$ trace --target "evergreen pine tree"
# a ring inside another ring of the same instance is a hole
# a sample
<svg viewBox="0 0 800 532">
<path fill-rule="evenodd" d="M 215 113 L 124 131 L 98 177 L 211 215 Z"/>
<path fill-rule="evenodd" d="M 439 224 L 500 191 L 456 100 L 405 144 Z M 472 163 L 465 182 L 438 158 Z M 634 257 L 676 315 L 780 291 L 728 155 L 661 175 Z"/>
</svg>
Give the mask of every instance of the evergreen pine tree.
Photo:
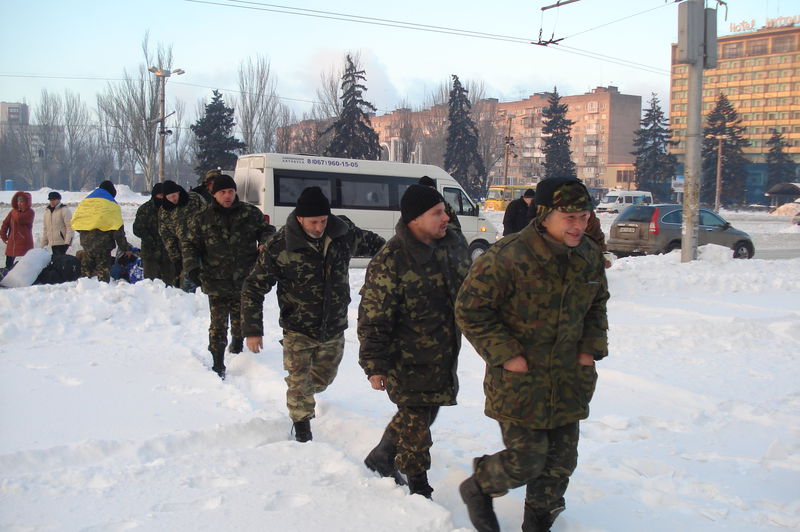
<svg viewBox="0 0 800 532">
<path fill-rule="evenodd" d="M 560 98 L 556 87 L 548 99 L 548 106 L 542 110 L 544 121 L 542 132 L 544 139 L 545 167 L 545 178 L 556 177 L 577 177 L 575 164 L 571 157 L 570 147 L 571 137 L 571 128 L 574 123 L 566 117 L 568 106 L 560 103 Z"/>
<path fill-rule="evenodd" d="M 715 198 L 718 149 L 718 144 L 722 136 L 722 170 L 721 174 L 722 188 L 719 202 L 723 205 L 743 205 L 746 200 L 746 174 L 745 165 L 750 162 L 743 154 L 743 148 L 749 145 L 749 141 L 743 137 L 744 128 L 736 110 L 724 94 L 720 92 L 715 106 L 707 117 L 707 125 L 704 129 L 704 138 L 702 150 L 702 178 L 700 196 L 701 203 L 712 206 Z"/>
<path fill-rule="evenodd" d="M 242 150 L 247 146 L 243 142 L 235 138 L 232 134 L 234 126 L 234 108 L 226 106 L 219 91 L 213 89 L 211 102 L 205 105 L 205 114 L 189 127 L 197 139 L 197 147 L 195 154 L 198 164 L 194 169 L 199 175 L 212 168 L 234 169 L 238 156 L 233 152 Z"/>
<path fill-rule="evenodd" d="M 372 127 L 367 111 L 376 111 L 376 107 L 364 99 L 362 95 L 368 88 L 361 82 L 366 82 L 365 71 L 357 68 L 349 54 L 346 57 L 346 67 L 342 79 L 342 106 L 341 113 L 329 128 L 321 132 L 321 136 L 333 130 L 334 134 L 332 140 L 323 153 L 327 156 L 372 160 L 380 159 L 381 152 L 378 135 Z"/>
<path fill-rule="evenodd" d="M 656 202 L 668 202 L 671 198 L 671 181 L 675 174 L 676 161 L 675 156 L 669 153 L 669 147 L 675 143 L 671 139 L 672 134 L 668 126 L 668 120 L 665 116 L 660 106 L 658 97 L 652 92 L 648 108 L 640 123 L 640 129 L 634 132 L 634 145 L 636 149 L 632 154 L 636 156 L 635 163 L 635 170 L 638 190 L 650 191 L 653 195 Z"/>
<path fill-rule="evenodd" d="M 458 76 L 452 75 L 453 85 L 449 95 L 448 110 L 448 124 L 444 165 L 446 170 L 459 182 L 472 197 L 479 197 L 485 195 L 486 182 L 487 174 L 485 170 L 484 163 L 479 151 L 477 127 L 471 117 L 471 105 L 467 96 L 468 92 L 460 82 Z"/>
<path fill-rule="evenodd" d="M 767 142 L 769 149 L 766 159 L 767 167 L 767 181 L 766 190 L 779 183 L 788 182 L 794 182 L 796 173 L 796 164 L 791 157 L 783 151 L 787 145 L 781 133 L 777 130 L 773 128 L 771 137 Z"/>
</svg>

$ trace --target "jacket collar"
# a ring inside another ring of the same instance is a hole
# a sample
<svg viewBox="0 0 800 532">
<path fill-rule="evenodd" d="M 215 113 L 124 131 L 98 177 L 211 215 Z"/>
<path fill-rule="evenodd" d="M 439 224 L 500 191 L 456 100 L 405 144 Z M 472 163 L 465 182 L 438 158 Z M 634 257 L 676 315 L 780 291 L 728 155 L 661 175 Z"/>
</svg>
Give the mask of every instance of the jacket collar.
<svg viewBox="0 0 800 532">
<path fill-rule="evenodd" d="M 458 241 L 458 237 L 448 225 L 445 236 L 437 240 L 435 246 L 427 245 L 416 238 L 411 232 L 401 218 L 395 228 L 396 237 L 400 240 L 402 248 L 407 251 L 417 263 L 423 264 L 429 261 L 433 256 L 437 247 L 451 245 Z"/>
<path fill-rule="evenodd" d="M 306 235 L 296 218 L 295 210 L 292 211 L 287 218 L 285 226 L 285 231 L 286 247 L 287 251 L 297 251 L 309 247 Z M 328 216 L 328 221 L 324 235 L 327 238 L 336 239 L 346 235 L 349 229 L 346 223 L 336 216 L 332 214 Z"/>
</svg>

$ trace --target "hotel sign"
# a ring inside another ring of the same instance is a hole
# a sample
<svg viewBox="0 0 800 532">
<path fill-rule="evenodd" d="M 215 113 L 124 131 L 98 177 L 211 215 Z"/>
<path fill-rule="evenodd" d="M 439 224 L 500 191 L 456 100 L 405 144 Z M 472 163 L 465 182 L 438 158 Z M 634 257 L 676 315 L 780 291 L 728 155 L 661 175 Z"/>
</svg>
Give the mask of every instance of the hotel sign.
<svg viewBox="0 0 800 532">
<path fill-rule="evenodd" d="M 765 28 L 771 28 L 790 27 L 800 23 L 800 15 L 793 16 L 779 17 L 771 18 L 767 18 L 765 22 Z M 732 33 L 737 33 L 747 31 L 751 31 L 756 29 L 756 24 L 755 19 L 751 19 L 750 21 L 744 20 L 738 23 L 731 23 L 728 30 Z"/>
</svg>

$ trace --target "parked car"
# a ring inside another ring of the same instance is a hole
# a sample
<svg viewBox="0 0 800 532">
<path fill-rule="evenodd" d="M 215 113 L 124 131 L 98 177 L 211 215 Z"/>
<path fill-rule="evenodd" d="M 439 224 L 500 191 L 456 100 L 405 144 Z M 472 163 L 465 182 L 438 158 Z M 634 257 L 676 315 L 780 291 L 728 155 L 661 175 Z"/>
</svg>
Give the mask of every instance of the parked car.
<svg viewBox="0 0 800 532">
<path fill-rule="evenodd" d="M 607 241 L 607 250 L 619 257 L 634 254 L 651 254 L 666 253 L 681 247 L 683 205 L 677 204 L 657 204 L 655 205 L 633 205 L 622 211 L 612 223 Z M 753 258 L 755 251 L 751 237 L 746 233 L 732 227 L 730 223 L 712 211 L 700 208 L 698 235 L 698 246 L 712 243 L 732 248 L 734 258 Z"/>
</svg>

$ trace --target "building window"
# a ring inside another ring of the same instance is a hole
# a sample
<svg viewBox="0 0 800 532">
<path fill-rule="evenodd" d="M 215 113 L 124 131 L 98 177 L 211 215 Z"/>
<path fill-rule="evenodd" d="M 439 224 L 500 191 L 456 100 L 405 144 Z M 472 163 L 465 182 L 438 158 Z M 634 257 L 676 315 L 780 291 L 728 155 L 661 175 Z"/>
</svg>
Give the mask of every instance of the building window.
<svg viewBox="0 0 800 532">
<path fill-rule="evenodd" d="M 792 35 L 788 36 L 772 37 L 772 53 L 780 53 L 794 51 L 795 49 L 795 36 Z"/>
<path fill-rule="evenodd" d="M 597 113 L 598 111 L 598 102 L 594 101 L 587 102 L 585 110 L 589 113 Z"/>
<path fill-rule="evenodd" d="M 742 57 L 743 53 L 743 42 L 735 42 L 733 43 L 729 43 L 723 44 L 722 49 L 722 58 L 727 59 Z"/>
<path fill-rule="evenodd" d="M 751 56 L 767 54 L 768 52 L 769 43 L 768 39 L 760 39 L 758 40 L 754 40 L 747 43 L 747 55 Z"/>
</svg>

